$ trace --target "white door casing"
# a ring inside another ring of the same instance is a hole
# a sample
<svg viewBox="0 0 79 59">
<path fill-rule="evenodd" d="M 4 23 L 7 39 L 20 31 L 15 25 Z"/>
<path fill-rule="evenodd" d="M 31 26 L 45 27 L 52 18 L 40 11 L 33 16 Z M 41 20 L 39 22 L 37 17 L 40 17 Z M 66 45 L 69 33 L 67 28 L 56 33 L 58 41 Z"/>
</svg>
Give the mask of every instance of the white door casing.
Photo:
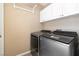
<svg viewBox="0 0 79 59">
<path fill-rule="evenodd" d="M 3 3 L 0 3 L 0 56 L 3 56 L 4 54 L 4 10 Z"/>
</svg>

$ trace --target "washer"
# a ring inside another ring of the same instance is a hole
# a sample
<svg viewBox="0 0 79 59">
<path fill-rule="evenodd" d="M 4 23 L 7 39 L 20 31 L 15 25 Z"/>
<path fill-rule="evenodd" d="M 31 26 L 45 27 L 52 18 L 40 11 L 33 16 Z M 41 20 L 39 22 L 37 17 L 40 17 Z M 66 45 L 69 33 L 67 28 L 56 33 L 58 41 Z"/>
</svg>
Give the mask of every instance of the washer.
<svg viewBox="0 0 79 59">
<path fill-rule="evenodd" d="M 52 33 L 50 34 L 44 34 L 41 36 L 40 37 L 40 44 L 39 55 L 42 56 L 74 56 L 74 50 L 75 52 L 74 44 L 75 40 L 74 42 L 75 38 L 74 37 L 70 37 L 66 36 L 58 35 Z"/>
</svg>

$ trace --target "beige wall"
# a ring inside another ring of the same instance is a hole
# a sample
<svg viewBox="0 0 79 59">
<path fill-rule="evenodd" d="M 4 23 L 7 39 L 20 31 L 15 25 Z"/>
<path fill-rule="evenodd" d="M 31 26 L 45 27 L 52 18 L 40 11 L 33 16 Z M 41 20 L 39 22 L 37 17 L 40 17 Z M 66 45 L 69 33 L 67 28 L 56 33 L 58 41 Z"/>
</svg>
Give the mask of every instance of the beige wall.
<svg viewBox="0 0 79 59">
<path fill-rule="evenodd" d="M 39 17 L 39 10 L 35 10 L 35 13 L 34 14 L 24 11 L 14 8 L 13 9 L 13 4 L 8 4 L 10 3 L 6 4 L 5 5 L 5 11 L 4 9 L 5 13 L 5 21 L 4 19 L 5 23 L 5 55 L 16 55 L 24 52 L 29 50 L 30 48 L 30 33 L 33 32 L 37 31 L 41 29 L 41 26 L 39 20 L 40 22 Z"/>
<path fill-rule="evenodd" d="M 72 15 L 74 16 L 65 17 L 58 19 L 53 20 L 48 22 L 43 23 L 43 29 L 53 30 L 60 29 L 68 30 L 77 31 L 79 32 L 79 15 Z"/>
</svg>

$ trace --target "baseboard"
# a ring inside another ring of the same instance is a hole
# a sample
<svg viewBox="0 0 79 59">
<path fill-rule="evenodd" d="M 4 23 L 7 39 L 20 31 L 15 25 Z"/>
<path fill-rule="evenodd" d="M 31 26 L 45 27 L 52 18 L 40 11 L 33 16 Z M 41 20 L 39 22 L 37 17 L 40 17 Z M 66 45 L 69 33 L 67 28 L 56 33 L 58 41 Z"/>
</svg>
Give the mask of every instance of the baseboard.
<svg viewBox="0 0 79 59">
<path fill-rule="evenodd" d="M 24 56 L 26 54 L 31 53 L 31 50 L 27 51 L 17 55 L 15 56 Z"/>
</svg>

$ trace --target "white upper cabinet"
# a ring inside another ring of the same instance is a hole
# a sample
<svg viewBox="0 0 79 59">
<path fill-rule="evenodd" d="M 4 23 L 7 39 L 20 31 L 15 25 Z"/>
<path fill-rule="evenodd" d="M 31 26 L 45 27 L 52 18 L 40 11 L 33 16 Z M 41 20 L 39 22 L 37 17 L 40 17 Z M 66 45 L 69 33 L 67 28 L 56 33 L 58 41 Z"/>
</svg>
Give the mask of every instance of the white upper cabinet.
<svg viewBox="0 0 79 59">
<path fill-rule="evenodd" d="M 54 19 L 59 18 L 62 13 L 61 6 L 61 4 L 52 4 L 50 5 L 40 12 L 40 22 L 42 22 Z"/>
<path fill-rule="evenodd" d="M 75 9 L 77 13 L 78 15 L 79 13 L 79 3 L 75 3 Z"/>
<path fill-rule="evenodd" d="M 76 3 L 64 3 L 63 6 L 62 11 L 63 9 L 63 14 L 64 16 L 68 16 L 73 15 L 78 13 L 77 9 L 78 10 L 77 6 L 78 7 Z"/>
<path fill-rule="evenodd" d="M 53 3 L 55 4 L 51 4 L 40 12 L 40 22 L 43 22 L 56 19 L 57 18 L 59 18 L 72 15 L 77 14 L 79 13 L 79 3 Z"/>
<path fill-rule="evenodd" d="M 56 4 L 51 4 L 53 5 L 49 8 L 51 8 L 51 13 L 50 11 L 51 15 L 51 21 L 53 19 L 60 18 L 62 14 L 62 11 L 61 6 L 62 8 L 61 4 L 57 3 L 58 4 L 54 3 Z"/>
</svg>

